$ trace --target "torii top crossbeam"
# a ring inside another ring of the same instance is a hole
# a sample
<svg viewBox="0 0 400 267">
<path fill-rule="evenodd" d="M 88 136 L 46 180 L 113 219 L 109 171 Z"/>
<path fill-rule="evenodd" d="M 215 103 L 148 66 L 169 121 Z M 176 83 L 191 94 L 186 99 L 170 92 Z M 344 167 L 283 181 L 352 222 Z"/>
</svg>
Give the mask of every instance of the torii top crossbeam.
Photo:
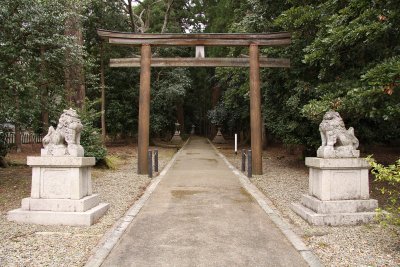
<svg viewBox="0 0 400 267">
<path fill-rule="evenodd" d="M 139 45 L 146 44 L 158 46 L 247 46 L 251 44 L 255 44 L 261 46 L 276 46 L 289 45 L 291 42 L 291 34 L 286 32 L 254 34 L 230 33 L 207 33 L 169 34 L 171 33 L 163 34 L 145 34 L 110 31 L 100 29 L 97 31 L 99 36 L 107 40 L 110 44 L 129 45 Z"/>
<path fill-rule="evenodd" d="M 243 34 L 221 33 L 199 34 L 146 34 L 98 30 L 99 36 L 103 38 L 111 44 L 120 45 L 137 46 L 141 45 L 162 46 L 194 46 L 198 47 L 211 46 L 248 46 L 252 45 L 263 46 L 282 46 L 290 44 L 291 40 L 290 34 L 286 32 L 257 34 Z M 205 58 L 203 53 L 203 57 L 199 57 L 177 58 L 152 58 L 151 67 L 192 67 L 196 66 L 201 67 L 249 67 L 249 58 Z M 261 56 L 259 59 L 259 67 L 286 68 L 290 67 L 290 59 L 284 59 L 268 58 Z M 110 67 L 140 67 L 140 58 L 119 58 L 110 60 Z"/>
</svg>

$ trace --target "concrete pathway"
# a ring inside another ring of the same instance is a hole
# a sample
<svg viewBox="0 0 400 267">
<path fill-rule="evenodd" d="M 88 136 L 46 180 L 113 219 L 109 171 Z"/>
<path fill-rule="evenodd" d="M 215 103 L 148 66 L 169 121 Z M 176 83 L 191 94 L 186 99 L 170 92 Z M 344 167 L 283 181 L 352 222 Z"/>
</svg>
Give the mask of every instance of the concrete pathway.
<svg viewBox="0 0 400 267">
<path fill-rule="evenodd" d="M 127 229 L 119 242 L 113 249 L 101 266 L 308 266 L 302 257 L 270 219 L 267 215 L 241 185 L 238 179 L 218 155 L 205 138 L 194 137 L 185 147 L 149 199 Z"/>
</svg>

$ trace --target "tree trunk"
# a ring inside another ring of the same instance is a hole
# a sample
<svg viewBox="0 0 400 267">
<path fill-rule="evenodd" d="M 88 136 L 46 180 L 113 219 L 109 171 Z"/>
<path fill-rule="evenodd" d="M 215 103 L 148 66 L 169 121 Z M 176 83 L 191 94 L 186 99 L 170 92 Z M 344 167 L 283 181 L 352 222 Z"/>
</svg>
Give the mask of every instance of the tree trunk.
<svg viewBox="0 0 400 267">
<path fill-rule="evenodd" d="M 167 29 L 168 21 L 171 10 L 172 5 L 174 1 L 175 0 L 168 0 L 166 9 L 164 16 L 164 19 L 162 28 L 161 33 L 165 33 Z"/>
<path fill-rule="evenodd" d="M 19 120 L 20 106 L 20 102 L 18 92 L 16 88 L 15 91 L 15 103 L 17 118 L 14 123 L 15 129 L 15 138 L 16 152 L 18 153 L 22 151 L 22 147 L 21 132 L 21 128 Z"/>
<path fill-rule="evenodd" d="M 130 24 L 132 32 L 136 32 L 136 26 L 134 22 L 132 6 L 132 0 L 128 0 L 128 3 L 126 8 L 128 9 L 128 12 L 130 20 Z"/>
<path fill-rule="evenodd" d="M 15 138 L 16 152 L 19 153 L 22 151 L 22 147 L 21 132 L 20 125 L 19 123 L 15 123 Z"/>
<path fill-rule="evenodd" d="M 83 53 L 82 49 L 83 45 L 83 39 L 81 26 L 81 22 L 79 16 L 81 7 L 76 3 L 71 3 L 69 12 L 72 13 L 68 16 L 65 22 L 65 35 L 73 38 L 74 53 L 72 53 L 71 49 L 66 49 L 65 84 L 66 94 L 68 103 L 82 109 L 84 103 L 85 95 L 85 85 L 83 59 Z M 79 56 L 74 56 L 76 54 Z"/>
<path fill-rule="evenodd" d="M 218 103 L 219 99 L 221 95 L 221 88 L 219 85 L 215 85 L 214 87 L 213 85 L 212 92 L 211 107 L 214 108 Z M 217 133 L 217 129 L 216 125 L 211 124 L 210 129 L 210 138 L 214 138 Z"/>
<path fill-rule="evenodd" d="M 41 60 L 40 65 L 40 73 L 41 77 L 40 81 L 41 95 L 41 107 L 42 133 L 45 134 L 47 133 L 49 125 L 49 114 L 47 106 L 48 102 L 48 90 L 47 83 L 45 79 L 46 68 L 45 59 L 45 50 L 44 46 L 41 46 L 40 51 L 40 56 Z"/>
<path fill-rule="evenodd" d="M 0 167 L 3 168 L 8 168 L 9 166 L 7 162 L 4 157 L 1 157 L 0 155 Z"/>
<path fill-rule="evenodd" d="M 182 105 L 181 103 L 176 105 L 177 115 L 177 120 L 180 125 L 180 130 L 183 134 L 185 131 L 184 118 L 184 114 L 183 103 Z"/>
<path fill-rule="evenodd" d="M 104 59 L 103 61 L 104 49 L 103 44 L 101 44 L 100 51 L 100 68 L 101 96 L 101 118 L 102 140 L 104 144 L 106 140 L 106 131 L 105 112 L 105 86 L 104 67 Z"/>
</svg>

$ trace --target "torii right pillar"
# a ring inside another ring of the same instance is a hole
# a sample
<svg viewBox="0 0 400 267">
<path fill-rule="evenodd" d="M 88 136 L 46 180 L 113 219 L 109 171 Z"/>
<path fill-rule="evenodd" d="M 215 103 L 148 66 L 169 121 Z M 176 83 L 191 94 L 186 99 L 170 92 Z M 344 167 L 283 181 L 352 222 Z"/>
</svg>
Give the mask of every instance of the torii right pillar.
<svg viewBox="0 0 400 267">
<path fill-rule="evenodd" d="M 252 168 L 253 174 L 258 175 L 262 175 L 262 132 L 261 99 L 260 85 L 259 62 L 259 49 L 257 44 L 250 44 L 249 50 L 250 70 L 250 119 L 251 139 L 252 161 Z"/>
</svg>

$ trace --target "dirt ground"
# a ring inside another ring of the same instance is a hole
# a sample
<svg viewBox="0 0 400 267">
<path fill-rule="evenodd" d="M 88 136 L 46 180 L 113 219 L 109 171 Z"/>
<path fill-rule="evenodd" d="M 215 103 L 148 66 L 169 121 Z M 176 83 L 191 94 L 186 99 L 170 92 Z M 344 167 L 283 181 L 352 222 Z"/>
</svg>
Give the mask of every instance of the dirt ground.
<svg viewBox="0 0 400 267">
<path fill-rule="evenodd" d="M 6 156 L 6 160 L 10 166 L 9 168 L 0 168 L 0 213 L 7 211 L 15 207 L 20 205 L 21 199 L 30 195 L 31 179 L 31 168 L 26 165 L 26 160 L 27 156 L 36 156 L 40 155 L 40 150 L 41 146 L 39 144 L 34 146 L 28 145 L 23 145 L 22 152 L 18 153 L 13 150 Z"/>
<path fill-rule="evenodd" d="M 31 184 L 31 168 L 25 164 L 27 156 L 40 156 L 41 143 L 35 145 L 23 145 L 22 152 L 18 153 L 13 150 L 7 155 L 6 159 L 11 166 L 8 168 L 0 168 L 0 213 L 9 210 L 13 207 L 18 206 L 22 198 L 29 196 Z M 375 146 L 362 153 L 362 156 L 367 156 L 372 154 L 377 161 L 384 164 L 393 164 L 395 160 L 400 159 L 400 147 Z M 136 154 L 136 147 L 134 144 L 114 143 L 107 144 L 108 154 L 112 156 L 117 156 L 120 160 Z M 267 148 L 271 153 L 277 157 L 283 157 L 290 153 L 294 153 L 298 158 L 298 168 L 305 168 L 304 161 L 299 151 L 289 151 L 281 145 L 273 145 Z M 375 182 L 371 174 L 370 179 L 370 189 L 371 197 L 378 200 L 380 205 L 386 202 L 386 197 L 382 195 L 380 190 L 383 186 L 388 187 L 386 183 Z M 218 145 L 219 149 L 230 150 L 233 148 L 233 143 L 229 142 L 228 144 Z M 102 169 L 95 169 L 93 174 L 95 178 Z M 242 148 L 249 148 L 244 146 L 238 148 L 238 158 Z"/>
</svg>

